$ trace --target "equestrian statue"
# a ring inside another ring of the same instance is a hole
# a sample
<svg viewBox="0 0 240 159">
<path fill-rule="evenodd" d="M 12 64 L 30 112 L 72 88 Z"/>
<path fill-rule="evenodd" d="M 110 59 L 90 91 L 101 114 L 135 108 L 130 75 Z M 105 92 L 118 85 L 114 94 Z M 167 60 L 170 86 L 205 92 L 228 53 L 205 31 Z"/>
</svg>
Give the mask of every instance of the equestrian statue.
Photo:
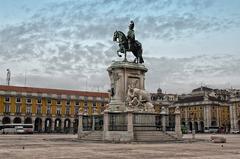
<svg viewBox="0 0 240 159">
<path fill-rule="evenodd" d="M 113 41 L 115 41 L 119 43 L 119 50 L 117 50 L 117 54 L 119 57 L 123 57 L 118 53 L 120 53 L 124 54 L 124 61 L 127 61 L 126 56 L 127 51 L 132 52 L 135 57 L 134 62 L 135 63 L 144 63 L 144 61 L 142 55 L 142 46 L 140 42 L 136 40 L 135 39 L 134 26 L 134 22 L 132 21 L 131 20 L 129 26 L 129 30 L 126 37 L 123 32 L 119 31 L 115 31 L 113 37 Z"/>
</svg>

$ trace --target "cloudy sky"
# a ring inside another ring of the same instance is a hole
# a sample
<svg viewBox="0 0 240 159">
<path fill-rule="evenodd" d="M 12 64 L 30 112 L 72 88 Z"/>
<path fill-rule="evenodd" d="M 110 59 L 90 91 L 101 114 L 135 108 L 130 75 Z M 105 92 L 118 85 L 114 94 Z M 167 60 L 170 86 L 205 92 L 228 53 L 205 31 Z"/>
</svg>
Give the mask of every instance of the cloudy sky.
<svg viewBox="0 0 240 159">
<path fill-rule="evenodd" d="M 116 56 L 117 44 L 112 41 L 113 31 L 120 30 L 127 33 L 129 21 L 134 20 L 136 37 L 143 45 L 145 64 L 149 70 L 146 76 L 146 89 L 155 93 L 158 87 L 169 93 L 186 93 L 201 85 L 205 85 L 215 88 L 240 88 L 240 0 L 234 0 L 140 0 L 136 1 L 123 0 L 119 1 L 103 0 L 40 0 L 0 0 L 0 84 L 6 84 L 6 69 L 10 68 L 12 74 L 11 85 L 57 88 L 98 91 L 107 91 L 110 86 L 106 68 L 110 65 L 112 60 L 123 60 Z M 133 58 L 129 53 L 129 61 Z"/>
</svg>

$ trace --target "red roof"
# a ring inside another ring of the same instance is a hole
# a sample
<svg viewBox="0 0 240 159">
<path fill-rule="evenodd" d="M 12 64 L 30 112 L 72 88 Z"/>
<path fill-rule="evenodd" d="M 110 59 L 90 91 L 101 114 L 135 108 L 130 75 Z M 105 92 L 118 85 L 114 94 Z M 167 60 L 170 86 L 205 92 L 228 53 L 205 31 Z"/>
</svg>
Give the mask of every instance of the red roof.
<svg viewBox="0 0 240 159">
<path fill-rule="evenodd" d="M 28 87 L 12 86 L 0 85 L 0 91 L 13 91 L 18 92 L 35 93 L 44 93 L 49 94 L 66 95 L 73 95 L 80 96 L 97 97 L 102 97 L 107 98 L 109 97 L 109 93 L 105 92 L 94 92 L 82 91 L 70 90 L 56 89 L 42 88 Z"/>
</svg>

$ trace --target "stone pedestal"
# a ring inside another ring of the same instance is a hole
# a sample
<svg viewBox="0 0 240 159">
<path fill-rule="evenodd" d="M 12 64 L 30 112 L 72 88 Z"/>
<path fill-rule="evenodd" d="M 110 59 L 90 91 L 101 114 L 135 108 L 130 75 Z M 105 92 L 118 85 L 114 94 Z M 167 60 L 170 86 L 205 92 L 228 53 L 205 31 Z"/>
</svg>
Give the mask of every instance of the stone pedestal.
<svg viewBox="0 0 240 159">
<path fill-rule="evenodd" d="M 182 138 L 181 123 L 180 115 L 180 111 L 179 107 L 176 107 L 175 112 L 175 132 L 177 136 L 177 138 L 181 139 Z"/>
<path fill-rule="evenodd" d="M 80 136 L 83 135 L 83 113 L 81 112 L 77 115 L 79 115 L 79 119 L 78 130 L 78 138 L 82 137 Z"/>
<path fill-rule="evenodd" d="M 107 142 L 131 142 L 133 139 L 133 123 L 132 116 L 133 112 L 110 112 L 109 110 L 105 110 L 104 113 L 104 125 L 103 140 Z M 110 126 L 119 126 L 124 119 L 126 120 L 126 129 L 122 130 L 114 129 Z M 119 113 L 121 117 L 119 118 L 115 118 L 116 120 L 116 121 L 114 120 L 116 125 L 108 124 L 110 123 L 109 120 L 113 119 L 115 115 L 115 117 L 119 115 Z"/>
<path fill-rule="evenodd" d="M 126 107 L 125 102 L 126 101 L 128 88 L 130 85 L 143 90 L 145 89 L 145 83 L 144 85 L 145 77 L 145 73 L 147 72 L 147 68 L 144 66 L 145 65 L 128 62 L 115 61 L 108 67 L 107 71 L 108 71 L 111 83 L 111 100 L 109 104 L 109 110 L 112 111 L 126 111 Z"/>
<path fill-rule="evenodd" d="M 104 123 L 103 128 L 103 140 L 105 140 L 106 139 L 108 134 L 108 130 L 109 116 L 108 112 L 110 112 L 108 110 L 104 110 L 104 121 L 103 125 Z"/>
<path fill-rule="evenodd" d="M 93 114 L 92 119 L 92 131 L 95 131 L 95 114 Z"/>
<path fill-rule="evenodd" d="M 128 121 L 128 135 L 129 141 L 133 141 L 134 137 L 133 128 L 133 111 L 128 111 L 128 117 L 127 115 Z"/>
<path fill-rule="evenodd" d="M 162 130 L 164 133 L 166 130 L 166 112 L 165 107 L 162 107 L 161 110 L 160 114 L 161 116 Z"/>
</svg>

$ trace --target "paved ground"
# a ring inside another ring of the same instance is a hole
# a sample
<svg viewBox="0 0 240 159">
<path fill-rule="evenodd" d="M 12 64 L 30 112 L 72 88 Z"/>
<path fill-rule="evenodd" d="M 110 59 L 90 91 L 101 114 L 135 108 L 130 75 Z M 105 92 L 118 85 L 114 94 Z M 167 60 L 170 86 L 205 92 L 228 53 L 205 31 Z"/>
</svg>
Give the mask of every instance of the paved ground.
<svg viewBox="0 0 240 159">
<path fill-rule="evenodd" d="M 188 158 L 195 159 L 235 159 L 240 158 L 240 134 L 236 135 L 221 135 L 227 137 L 227 143 L 223 144 L 216 144 L 209 142 L 180 143 L 149 144 L 114 144 L 92 143 L 87 143 L 72 141 L 78 136 L 74 135 L 0 135 L 0 159 L 16 158 L 23 159 L 43 159 L 48 158 L 52 159 L 59 158 L 92 158 L 117 159 L 126 158 L 130 159 L 139 158 L 137 159 L 144 158 L 151 159 L 160 158 L 169 159 L 173 158 L 182 159 Z M 209 139 L 211 135 L 207 135 L 196 135 L 196 138 L 201 139 Z M 192 135 L 185 135 L 184 138 L 190 138 Z"/>
</svg>

